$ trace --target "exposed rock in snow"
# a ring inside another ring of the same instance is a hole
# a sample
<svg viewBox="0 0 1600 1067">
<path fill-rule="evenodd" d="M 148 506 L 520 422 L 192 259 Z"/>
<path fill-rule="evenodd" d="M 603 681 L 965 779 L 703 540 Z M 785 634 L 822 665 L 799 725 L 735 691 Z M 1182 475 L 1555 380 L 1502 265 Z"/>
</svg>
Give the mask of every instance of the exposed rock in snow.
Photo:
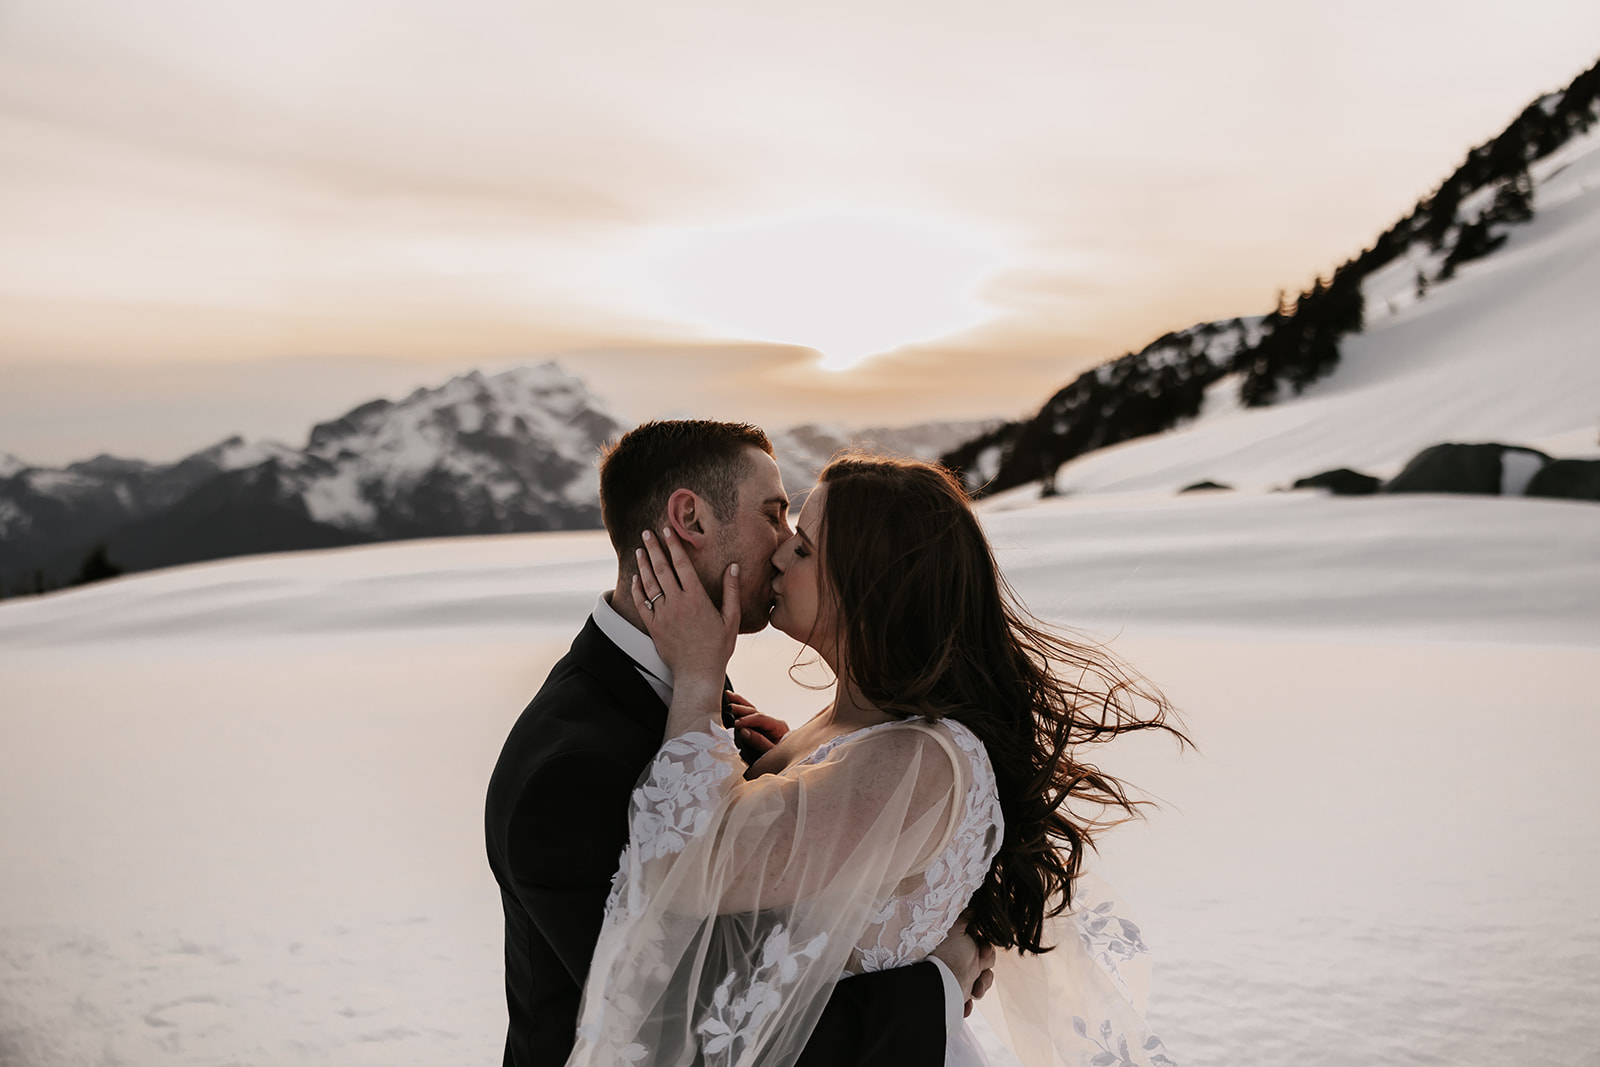
<svg viewBox="0 0 1600 1067">
<path fill-rule="evenodd" d="M 1411 459 L 1400 473 L 1383 487 L 1383 491 L 1393 493 L 1428 492 L 1470 493 L 1493 495 L 1521 495 L 1534 474 L 1551 459 L 1537 450 L 1495 444 L 1447 444 L 1427 448 Z"/>
</svg>

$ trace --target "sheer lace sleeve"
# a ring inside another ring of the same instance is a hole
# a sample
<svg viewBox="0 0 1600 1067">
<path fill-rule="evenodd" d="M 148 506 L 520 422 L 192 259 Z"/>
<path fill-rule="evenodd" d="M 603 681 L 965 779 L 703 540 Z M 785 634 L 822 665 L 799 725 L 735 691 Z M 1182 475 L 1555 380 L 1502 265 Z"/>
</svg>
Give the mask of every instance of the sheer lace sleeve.
<svg viewBox="0 0 1600 1067">
<path fill-rule="evenodd" d="M 623 853 L 580 1011 L 578 1039 L 570 1064 L 791 1064 L 799 1053 L 865 929 L 899 884 L 926 868 L 948 841 L 967 778 L 948 747 L 925 724 L 909 721 L 861 731 L 812 760 L 748 782 L 727 732 L 686 734 L 664 744 L 632 799 L 629 846 Z"/>
<path fill-rule="evenodd" d="M 1014 952 L 1001 953 L 995 965 L 995 984 L 989 995 L 977 1002 L 979 1010 L 1010 1049 L 1029 1067 L 1177 1067 L 1164 1045 L 1143 1020 L 1150 979 L 1149 953 L 1139 928 L 1127 915 L 1126 907 L 1103 881 L 1082 874 L 1075 883 L 1075 901 L 1072 910 L 1048 922 L 1046 941 L 1057 947 L 1044 955 L 1023 957 Z"/>
</svg>

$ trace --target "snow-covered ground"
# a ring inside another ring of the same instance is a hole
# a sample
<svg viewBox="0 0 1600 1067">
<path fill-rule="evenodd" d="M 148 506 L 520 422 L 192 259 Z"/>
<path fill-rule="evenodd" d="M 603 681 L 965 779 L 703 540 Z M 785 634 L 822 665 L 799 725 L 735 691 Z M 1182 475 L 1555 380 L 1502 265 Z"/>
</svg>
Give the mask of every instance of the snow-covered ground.
<svg viewBox="0 0 1600 1067">
<path fill-rule="evenodd" d="M 1040 503 L 1032 486 L 984 502 L 984 520 L 1014 587 L 1039 615 L 1103 638 L 1168 692 L 1200 747 L 1186 757 L 1147 737 L 1122 739 L 1102 761 L 1161 801 L 1148 822 L 1112 832 L 1092 865 L 1136 907 L 1158 959 L 1151 1018 L 1186 1065 L 1593 1064 L 1600 1045 L 1600 774 L 1600 658 L 1600 504 L 1525 499 L 1261 492 L 1336 466 L 1389 475 L 1420 448 L 1445 441 L 1505 441 L 1575 457 L 1600 451 L 1600 129 L 1539 166 L 1536 216 L 1502 250 L 1414 300 L 1415 264 L 1401 264 L 1368 282 L 1368 332 L 1346 341 L 1339 373 L 1279 407 L 1241 412 L 1218 383 L 1201 419 L 1174 432 L 1085 456 L 1059 472 L 1065 497 Z M 496 1062 L 503 1036 L 499 900 L 482 854 L 482 794 L 505 733 L 613 574 L 605 536 L 585 533 L 419 542 L 205 564 L 0 605 L 0 1067 L 106 1064 L 459 1064 Z M 795 722 L 818 706 L 787 639 L 768 633 L 743 640 L 731 671 L 746 695 Z M 1209 477 L 1247 491 L 1175 496 L 1171 490 Z"/>
<path fill-rule="evenodd" d="M 1486 259 L 1463 265 L 1454 279 L 1433 285 L 1423 300 L 1414 299 L 1418 261 L 1402 260 L 1371 277 L 1365 286 L 1367 330 L 1342 342 L 1342 362 L 1333 376 L 1308 388 L 1303 395 L 1264 409 L 1240 410 L 1234 398 L 1238 383 L 1231 375 L 1213 385 L 1200 418 L 1179 430 L 1090 453 L 1063 467 L 1057 476 L 1061 491 L 1076 494 L 1175 489 L 1207 479 L 1242 488 L 1288 486 L 1297 479 L 1342 466 L 1388 478 L 1421 449 L 1441 442 L 1495 442 L 1536 446 L 1559 456 L 1600 456 L 1600 274 L 1600 133 L 1600 126 L 1534 167 L 1536 218 L 1511 229 L 1506 245 Z"/>
<path fill-rule="evenodd" d="M 1600 1042 L 1600 915 L 1597 911 L 1600 703 L 1592 684 L 1600 617 L 1600 506 L 1535 500 L 1424 497 L 1341 500 L 1297 493 L 1102 498 L 988 509 L 985 521 L 1017 590 L 1038 613 L 1106 635 L 1181 706 L 1199 753 L 1129 738 L 1105 760 L 1163 802 L 1147 824 L 1112 832 L 1096 866 L 1139 910 L 1158 961 L 1153 1018 L 1184 1064 L 1589 1063 Z M 503 1035 L 499 903 L 480 845 L 482 793 L 505 732 L 611 576 L 604 536 L 584 533 L 418 542 L 225 562 L 139 576 L 0 606 L 0 1063 L 41 1067 L 75 1064 L 435 1064 L 495 1062 Z M 732 669 L 743 691 L 795 721 L 819 700 L 787 676 L 796 648 L 779 634 L 745 639 Z"/>
</svg>

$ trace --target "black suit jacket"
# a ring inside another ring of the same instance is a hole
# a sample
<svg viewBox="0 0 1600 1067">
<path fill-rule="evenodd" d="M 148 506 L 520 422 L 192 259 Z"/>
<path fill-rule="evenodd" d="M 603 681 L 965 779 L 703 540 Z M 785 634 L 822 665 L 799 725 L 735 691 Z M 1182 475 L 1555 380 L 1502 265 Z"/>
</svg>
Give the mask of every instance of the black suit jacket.
<svg viewBox="0 0 1600 1067">
<path fill-rule="evenodd" d="M 511 730 L 489 784 L 485 823 L 488 860 L 500 887 L 505 919 L 505 974 L 509 1019 L 504 1067 L 560 1067 L 572 1050 L 581 993 L 602 922 L 605 902 L 626 839 L 629 796 L 661 743 L 667 710 L 627 656 L 590 619 Z M 927 963 L 840 981 L 800 1061 L 806 1067 L 882 1064 L 924 1067 L 942 1066 L 945 1046 L 943 985 L 934 965 Z"/>
</svg>

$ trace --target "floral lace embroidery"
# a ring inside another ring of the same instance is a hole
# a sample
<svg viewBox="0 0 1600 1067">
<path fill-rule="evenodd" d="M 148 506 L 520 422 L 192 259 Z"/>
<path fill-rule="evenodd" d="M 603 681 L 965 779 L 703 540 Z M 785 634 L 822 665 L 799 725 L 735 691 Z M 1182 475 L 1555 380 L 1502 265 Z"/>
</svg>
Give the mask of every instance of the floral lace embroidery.
<svg viewBox="0 0 1600 1067">
<path fill-rule="evenodd" d="M 1072 915 L 1080 943 L 1089 957 L 1102 967 L 1121 996 L 1132 1003 L 1133 997 L 1120 970 L 1121 964 L 1149 952 L 1136 923 L 1115 914 L 1115 903 L 1109 900 L 1075 911 Z M 1159 1037 L 1147 1031 L 1138 1051 L 1130 1051 L 1128 1034 L 1115 1027 L 1109 1019 L 1102 1020 L 1094 1034 L 1090 1033 L 1087 1021 L 1082 1016 L 1072 1016 L 1073 1030 L 1100 1050 L 1087 1060 L 1090 1067 L 1177 1067 Z"/>
<path fill-rule="evenodd" d="M 1091 908 L 1075 913 L 1074 918 L 1080 941 L 1088 954 L 1106 970 L 1120 993 L 1131 1001 L 1131 994 L 1119 970 L 1119 962 L 1134 959 L 1137 955 L 1149 953 L 1148 947 L 1143 943 L 1138 926 L 1130 920 L 1115 916 L 1113 901 L 1105 901 Z"/>
<path fill-rule="evenodd" d="M 921 886 L 912 892 L 885 899 L 875 913 L 857 949 L 851 970 L 870 972 L 908 965 L 926 957 L 941 941 L 986 877 L 1001 843 L 1003 824 L 993 770 L 981 741 L 962 724 L 946 718 L 931 727 L 945 730 L 967 761 L 971 781 L 958 825 L 944 851 L 923 872 Z M 833 744 L 818 750 L 823 755 Z"/>
<path fill-rule="evenodd" d="M 1141 1049 L 1151 1054 L 1138 1060 L 1133 1059 L 1126 1034 L 1116 1031 L 1109 1020 L 1102 1020 L 1095 1036 L 1090 1037 L 1086 1020 L 1080 1016 L 1074 1016 L 1072 1020 L 1073 1029 L 1080 1036 L 1091 1042 L 1101 1050 L 1088 1060 L 1090 1067 L 1140 1067 L 1141 1061 L 1157 1067 L 1176 1067 L 1176 1063 L 1165 1054 L 1165 1048 L 1160 1038 L 1152 1034 L 1143 1041 Z"/>
<path fill-rule="evenodd" d="M 968 761 L 971 783 L 958 824 L 945 851 L 924 870 L 917 892 L 882 900 L 854 956 L 853 970 L 874 971 L 918 962 L 937 946 L 986 875 L 1000 844 L 1002 823 L 993 771 L 981 742 L 962 725 L 946 720 L 942 724 Z M 630 844 L 624 849 L 606 906 L 605 927 L 616 927 L 643 908 L 638 889 L 644 879 L 628 876 L 646 862 L 681 852 L 690 838 L 706 829 L 717 806 L 743 774 L 743 765 L 726 730 L 715 728 L 716 734 L 696 733 L 676 737 L 662 746 L 630 804 Z M 754 973 L 729 972 L 715 989 L 711 1003 L 695 1027 L 709 1063 L 732 1063 L 763 1021 L 781 1004 L 784 986 L 798 976 L 803 961 L 817 957 L 827 943 L 823 934 L 800 946 L 790 946 L 788 931 L 780 924 L 765 935 L 760 964 Z M 841 744 L 878 729 L 904 724 L 886 723 L 829 740 L 806 758 L 804 763 L 819 763 Z M 634 1043 L 610 1049 L 617 1062 L 637 1062 L 649 1053 L 644 1046 Z M 601 1013 L 639 1014 L 639 1009 L 623 996 L 601 1007 Z M 579 1028 L 583 1038 L 600 1041 L 605 1030 L 599 1020 Z M 655 957 L 646 951 L 645 966 Z"/>
<path fill-rule="evenodd" d="M 726 728 L 712 727 L 717 733 L 691 733 L 667 741 L 656 754 L 642 783 L 631 796 L 629 818 L 629 843 L 622 851 L 607 900 L 603 928 L 615 927 L 639 910 L 643 903 L 638 896 L 643 879 L 628 877 L 630 870 L 644 863 L 683 851 L 689 839 L 706 828 L 718 803 L 742 776 L 743 766 Z M 622 897 L 628 893 L 625 907 Z"/>
<path fill-rule="evenodd" d="M 850 971 L 877 971 L 918 962 L 936 947 L 985 877 L 1000 846 L 1003 824 L 993 770 L 981 742 L 960 723 L 945 719 L 931 726 L 943 730 L 967 760 L 970 780 L 960 818 L 944 851 L 923 871 L 918 887 L 880 901 L 852 957 Z M 707 829 L 715 810 L 745 770 L 727 730 L 713 726 L 714 733 L 687 734 L 664 744 L 630 805 L 630 845 L 624 849 L 606 906 L 606 927 L 617 926 L 642 909 L 640 865 L 683 851 L 689 839 Z M 823 933 L 796 947 L 780 921 L 763 935 L 760 962 L 752 973 L 727 972 L 695 1026 L 702 1062 L 719 1067 L 736 1063 L 765 1020 L 782 1004 L 785 990 L 808 960 L 817 958 L 828 942 Z M 1114 913 L 1114 902 L 1105 901 L 1072 914 L 1080 942 L 1124 997 L 1132 998 L 1118 965 L 1148 952 L 1137 924 Z M 1105 1018 L 1092 1030 L 1084 1016 L 1072 1016 L 1072 1029 L 1096 1050 L 1086 1061 L 1092 1067 L 1176 1067 L 1158 1036 L 1147 1033 L 1134 1049 L 1127 1034 Z M 623 1043 L 608 1035 L 637 1032 L 631 1027 L 608 1029 L 604 1019 L 614 1013 L 638 1019 L 644 1012 L 631 996 L 614 992 L 579 1029 L 580 1037 L 595 1046 L 608 1045 L 603 1062 L 631 1064 L 649 1057 L 650 1049 L 636 1041 Z M 905 725 L 887 722 L 830 740 L 804 760 L 819 763 L 840 745 L 875 730 Z M 667 965 L 659 945 L 652 939 L 635 947 L 637 964 L 647 970 Z"/>
<path fill-rule="evenodd" d="M 637 843 L 641 863 L 682 851 L 689 839 L 705 830 L 719 801 L 742 775 L 742 766 L 729 740 L 698 732 L 666 741 L 654 760 L 643 784 L 633 794 L 630 840 Z"/>
<path fill-rule="evenodd" d="M 788 932 L 780 923 L 763 940 L 761 963 L 751 975 L 729 971 L 714 991 L 712 1003 L 695 1027 L 702 1039 L 701 1050 L 708 1064 L 735 1064 L 766 1018 L 781 1005 L 783 987 L 797 978 L 802 961 L 816 958 L 827 945 L 827 933 L 820 933 L 805 944 L 791 950 Z"/>
</svg>

